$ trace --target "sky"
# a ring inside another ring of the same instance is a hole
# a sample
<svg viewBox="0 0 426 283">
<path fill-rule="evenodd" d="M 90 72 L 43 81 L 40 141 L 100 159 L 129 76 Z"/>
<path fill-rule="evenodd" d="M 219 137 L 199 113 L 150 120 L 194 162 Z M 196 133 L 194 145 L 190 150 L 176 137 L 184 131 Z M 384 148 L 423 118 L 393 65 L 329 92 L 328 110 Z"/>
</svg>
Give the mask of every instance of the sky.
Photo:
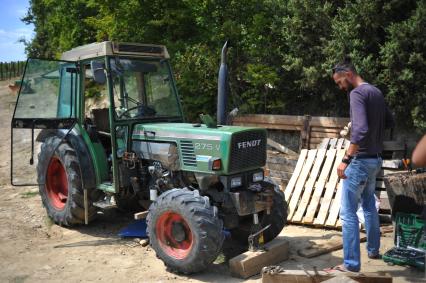
<svg viewBox="0 0 426 283">
<path fill-rule="evenodd" d="M 29 5 L 29 0 L 0 0 L 0 9 L 2 10 L 2 14 L 0 17 L 0 62 L 5 62 L 26 60 L 25 47 L 23 43 L 19 43 L 18 41 L 21 37 L 29 41 L 33 36 L 33 31 L 34 27 L 31 25 L 27 25 L 20 20 L 20 19 L 26 15 Z"/>
</svg>

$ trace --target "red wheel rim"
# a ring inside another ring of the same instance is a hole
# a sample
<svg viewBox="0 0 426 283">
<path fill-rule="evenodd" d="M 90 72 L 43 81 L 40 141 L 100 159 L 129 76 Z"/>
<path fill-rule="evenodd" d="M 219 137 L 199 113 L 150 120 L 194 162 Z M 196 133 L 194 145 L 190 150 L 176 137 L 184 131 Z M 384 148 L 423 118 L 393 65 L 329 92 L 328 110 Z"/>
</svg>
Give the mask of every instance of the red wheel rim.
<svg viewBox="0 0 426 283">
<path fill-rule="evenodd" d="M 60 160 L 57 157 L 53 156 L 50 161 L 48 166 L 45 185 L 50 202 L 55 208 L 59 210 L 63 210 L 66 204 L 68 196 L 68 182 L 66 172 L 64 167 Z"/>
<path fill-rule="evenodd" d="M 168 255 L 177 259 L 183 259 L 188 256 L 192 248 L 193 244 L 193 236 L 188 224 L 183 217 L 179 214 L 174 212 L 169 211 L 164 213 L 160 216 L 158 220 L 155 228 L 159 243 L 162 248 Z"/>
</svg>

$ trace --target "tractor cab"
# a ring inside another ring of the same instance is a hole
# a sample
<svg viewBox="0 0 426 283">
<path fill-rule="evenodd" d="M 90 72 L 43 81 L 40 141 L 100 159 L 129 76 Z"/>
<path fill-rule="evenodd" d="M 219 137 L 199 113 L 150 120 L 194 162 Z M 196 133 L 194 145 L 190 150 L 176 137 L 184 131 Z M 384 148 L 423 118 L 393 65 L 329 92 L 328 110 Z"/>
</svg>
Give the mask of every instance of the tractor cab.
<svg viewBox="0 0 426 283">
<path fill-rule="evenodd" d="M 114 165 L 118 165 L 116 155 L 120 158 L 130 145 L 129 137 L 133 128 L 137 123 L 158 122 L 183 122 L 183 115 L 169 61 L 169 55 L 165 46 L 106 42 L 101 42 L 78 47 L 63 53 L 60 60 L 28 59 L 23 79 L 31 88 L 31 92 L 21 88 L 12 122 L 12 126 L 15 139 L 12 145 L 12 183 L 16 185 L 22 185 L 34 183 L 35 178 L 24 173 L 30 171 L 27 167 L 37 165 L 37 155 L 33 150 L 24 154 L 17 150 L 13 151 L 16 140 L 21 140 L 24 135 L 29 148 L 37 150 L 37 143 L 42 143 L 48 136 L 59 132 L 63 135 L 77 134 L 85 140 L 86 150 L 95 168 L 90 182 L 103 190 L 116 192 L 119 181 L 117 170 L 114 183 Z M 35 141 L 29 138 L 35 134 Z M 27 158 L 27 163 L 23 162 Z"/>
</svg>

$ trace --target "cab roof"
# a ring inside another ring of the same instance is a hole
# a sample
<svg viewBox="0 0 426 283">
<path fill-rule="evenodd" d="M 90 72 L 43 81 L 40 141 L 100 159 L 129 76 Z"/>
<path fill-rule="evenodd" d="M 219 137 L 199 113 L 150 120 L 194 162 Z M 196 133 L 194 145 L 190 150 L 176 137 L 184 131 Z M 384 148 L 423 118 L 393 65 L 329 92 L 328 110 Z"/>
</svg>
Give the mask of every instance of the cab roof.
<svg viewBox="0 0 426 283">
<path fill-rule="evenodd" d="M 125 43 L 109 41 L 103 41 L 105 42 L 93 43 L 77 47 L 63 53 L 60 60 L 71 61 L 76 61 L 104 56 L 111 56 L 122 55 L 136 57 L 143 57 L 156 58 L 169 59 L 170 57 L 168 52 L 165 46 L 161 45 L 144 44 L 134 43 Z"/>
</svg>

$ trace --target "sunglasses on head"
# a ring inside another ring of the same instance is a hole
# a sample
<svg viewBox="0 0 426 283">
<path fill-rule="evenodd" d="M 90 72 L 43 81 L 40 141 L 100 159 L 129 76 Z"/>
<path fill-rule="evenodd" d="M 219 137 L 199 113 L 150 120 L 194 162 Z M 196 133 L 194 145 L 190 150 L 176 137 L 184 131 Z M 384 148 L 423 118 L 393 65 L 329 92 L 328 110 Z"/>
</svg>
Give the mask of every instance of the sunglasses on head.
<svg viewBox="0 0 426 283">
<path fill-rule="evenodd" d="M 336 66 L 332 68 L 333 75 L 334 74 L 340 72 L 347 72 L 350 70 L 346 67 L 340 66 Z"/>
</svg>

